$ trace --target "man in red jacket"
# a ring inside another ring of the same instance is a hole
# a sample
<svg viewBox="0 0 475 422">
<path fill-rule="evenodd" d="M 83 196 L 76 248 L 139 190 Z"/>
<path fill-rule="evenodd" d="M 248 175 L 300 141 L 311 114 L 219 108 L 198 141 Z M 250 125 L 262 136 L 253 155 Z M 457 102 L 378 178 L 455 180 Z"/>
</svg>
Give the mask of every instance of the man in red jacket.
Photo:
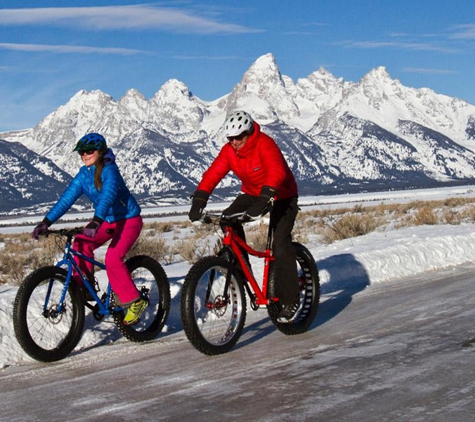
<svg viewBox="0 0 475 422">
<path fill-rule="evenodd" d="M 270 223 L 274 233 L 273 246 L 276 292 L 282 306 L 279 318 L 290 321 L 299 307 L 299 288 L 296 261 L 291 235 L 298 209 L 298 188 L 294 177 L 281 151 L 273 139 L 261 132 L 259 124 L 253 121 L 250 115 L 244 111 L 235 111 L 225 120 L 225 133 L 228 141 L 204 175 L 193 196 L 189 217 L 191 221 L 199 220 L 210 195 L 219 182 L 231 171 L 242 181 L 242 192 L 222 214 L 227 215 L 245 211 L 250 219 L 257 219 L 270 210 Z M 244 231 L 241 225 L 235 229 L 244 237 Z"/>
</svg>

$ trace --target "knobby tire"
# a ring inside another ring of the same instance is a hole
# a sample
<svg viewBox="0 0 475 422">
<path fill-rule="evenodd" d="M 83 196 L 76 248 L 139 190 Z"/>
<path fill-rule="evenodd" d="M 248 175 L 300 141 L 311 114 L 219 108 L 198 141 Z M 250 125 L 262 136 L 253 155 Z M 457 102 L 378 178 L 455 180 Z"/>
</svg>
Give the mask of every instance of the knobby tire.
<svg viewBox="0 0 475 422">
<path fill-rule="evenodd" d="M 169 282 L 166 274 L 162 266 L 157 261 L 150 257 L 143 255 L 140 255 L 129 258 L 126 262 L 127 267 L 137 288 L 144 298 L 150 302 L 142 314 L 138 323 L 134 325 L 124 325 L 123 320 L 126 310 L 114 314 L 114 321 L 117 326 L 120 333 L 127 339 L 134 342 L 143 342 L 152 340 L 156 338 L 163 328 L 169 315 L 171 298 Z"/>
<path fill-rule="evenodd" d="M 306 247 L 293 241 L 297 262 L 298 273 L 300 288 L 300 306 L 294 318 L 287 322 L 280 322 L 278 318 L 280 307 L 274 304 L 270 304 L 267 309 L 270 319 L 278 330 L 287 335 L 294 335 L 303 333 L 307 331 L 314 320 L 317 314 L 320 296 L 320 282 L 317 267 L 314 258 Z M 269 285 L 271 291 L 275 290 L 275 286 Z M 268 283 L 272 284 L 273 281 L 271 277 Z"/>
<path fill-rule="evenodd" d="M 225 257 L 209 256 L 201 259 L 192 266 L 185 279 L 182 290 L 181 303 L 181 317 L 184 330 L 188 339 L 195 348 L 206 355 L 216 355 L 226 353 L 232 349 L 241 335 L 244 327 L 246 315 L 246 298 L 242 280 L 238 272 L 234 270 L 231 276 L 228 292 L 228 298 L 224 297 L 224 287 L 229 264 Z"/>
<path fill-rule="evenodd" d="M 74 349 L 80 340 L 83 332 L 85 313 L 82 293 L 76 283 L 70 283 L 65 299 L 63 312 L 57 314 L 56 310 L 67 276 L 66 270 L 53 266 L 40 268 L 29 274 L 19 288 L 13 306 L 13 322 L 15 335 L 20 345 L 27 354 L 38 361 L 51 362 L 63 359 Z M 45 303 L 48 290 L 50 290 L 49 301 Z"/>
</svg>

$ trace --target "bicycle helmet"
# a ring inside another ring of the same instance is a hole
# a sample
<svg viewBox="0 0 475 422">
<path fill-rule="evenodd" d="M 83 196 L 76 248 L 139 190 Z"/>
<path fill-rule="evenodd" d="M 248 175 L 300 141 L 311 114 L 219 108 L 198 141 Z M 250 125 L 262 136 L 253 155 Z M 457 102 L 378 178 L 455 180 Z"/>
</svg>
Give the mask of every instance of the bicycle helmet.
<svg viewBox="0 0 475 422">
<path fill-rule="evenodd" d="M 251 116 L 247 112 L 243 111 L 235 111 L 228 116 L 225 122 L 225 136 L 228 137 L 237 136 L 247 131 L 251 133 L 254 127 L 254 122 Z"/>
<path fill-rule="evenodd" d="M 106 140 L 103 136 L 97 133 L 89 133 L 84 136 L 78 141 L 76 146 L 73 151 L 85 151 L 95 149 L 102 150 L 107 148 Z"/>
</svg>

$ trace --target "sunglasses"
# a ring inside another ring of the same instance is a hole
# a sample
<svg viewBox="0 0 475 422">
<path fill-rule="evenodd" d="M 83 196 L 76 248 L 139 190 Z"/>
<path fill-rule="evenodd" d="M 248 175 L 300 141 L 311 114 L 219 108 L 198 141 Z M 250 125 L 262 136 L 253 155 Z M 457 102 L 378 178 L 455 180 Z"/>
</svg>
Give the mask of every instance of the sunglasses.
<svg viewBox="0 0 475 422">
<path fill-rule="evenodd" d="M 239 135 L 235 136 L 231 136 L 227 137 L 228 142 L 232 143 L 234 141 L 241 141 L 244 137 L 248 136 L 248 132 L 244 132 Z"/>
<path fill-rule="evenodd" d="M 91 150 L 79 151 L 78 152 L 80 156 L 86 155 L 90 156 L 89 155 L 95 154 L 93 153 L 97 150 L 95 149 L 89 149 Z"/>
</svg>

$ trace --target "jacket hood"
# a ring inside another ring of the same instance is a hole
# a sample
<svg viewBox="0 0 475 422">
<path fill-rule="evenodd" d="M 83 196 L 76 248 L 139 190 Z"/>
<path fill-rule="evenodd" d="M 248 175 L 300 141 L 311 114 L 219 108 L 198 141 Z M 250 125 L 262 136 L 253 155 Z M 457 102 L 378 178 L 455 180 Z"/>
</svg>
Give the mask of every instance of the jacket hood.
<svg viewBox="0 0 475 422">
<path fill-rule="evenodd" d="M 108 164 L 115 163 L 115 156 L 111 148 L 108 148 L 104 156 L 104 161 L 106 165 Z"/>
</svg>

